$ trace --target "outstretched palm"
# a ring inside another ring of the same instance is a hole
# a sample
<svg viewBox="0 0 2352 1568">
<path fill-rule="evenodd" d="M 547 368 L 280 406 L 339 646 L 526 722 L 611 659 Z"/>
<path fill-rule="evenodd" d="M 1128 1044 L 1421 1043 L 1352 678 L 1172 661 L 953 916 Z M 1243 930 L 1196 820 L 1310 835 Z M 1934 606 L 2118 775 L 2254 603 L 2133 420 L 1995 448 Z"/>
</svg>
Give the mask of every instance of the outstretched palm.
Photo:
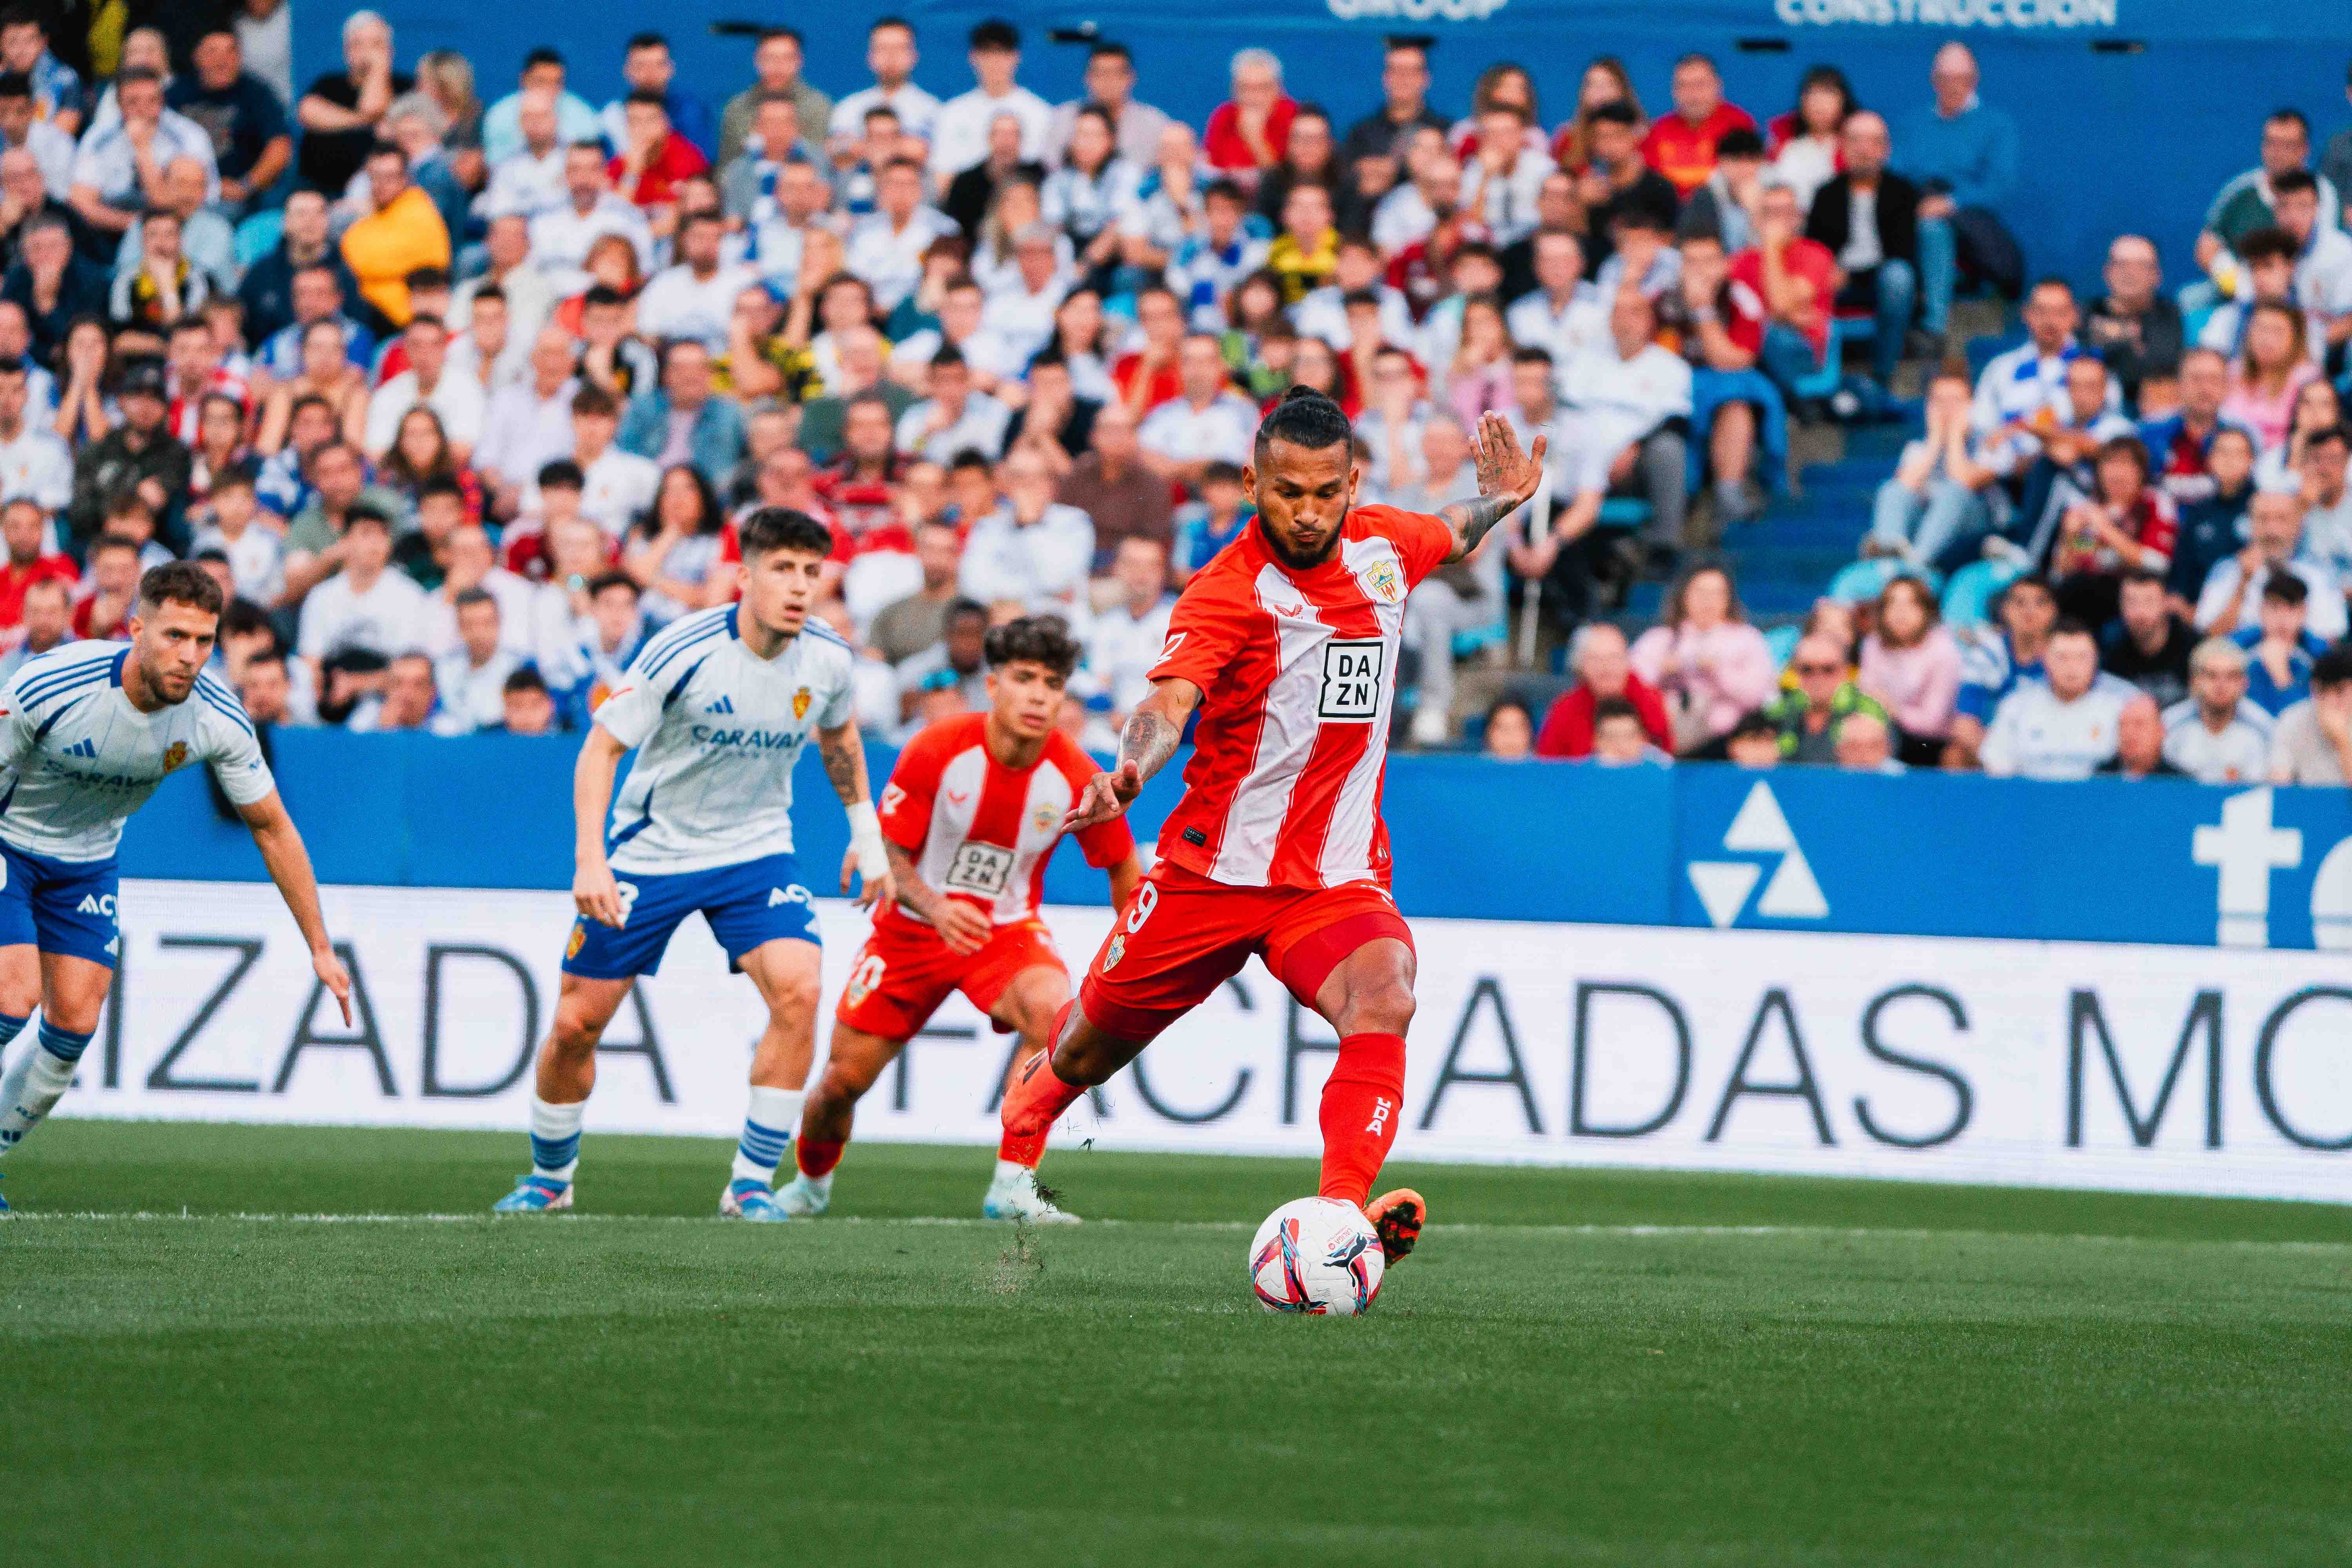
<svg viewBox="0 0 2352 1568">
<path fill-rule="evenodd" d="M 1476 476 L 1480 495 L 1504 501 L 1509 509 L 1524 503 L 1535 494 L 1543 476 L 1543 460 L 1548 449 L 1548 437 L 1538 433 L 1530 450 L 1523 453 L 1509 421 L 1499 413 L 1488 412 L 1481 416 L 1474 440 Z"/>
</svg>

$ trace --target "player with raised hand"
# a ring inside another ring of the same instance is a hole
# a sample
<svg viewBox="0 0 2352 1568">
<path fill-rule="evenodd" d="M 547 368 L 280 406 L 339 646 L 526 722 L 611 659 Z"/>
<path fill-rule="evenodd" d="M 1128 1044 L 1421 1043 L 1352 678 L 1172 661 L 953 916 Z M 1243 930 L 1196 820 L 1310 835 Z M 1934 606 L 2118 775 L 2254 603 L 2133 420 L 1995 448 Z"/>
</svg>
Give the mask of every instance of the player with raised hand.
<svg viewBox="0 0 2352 1568">
<path fill-rule="evenodd" d="M 501 1213 L 543 1212 L 572 1207 L 582 1125 L 600 1037 L 640 975 L 655 972 L 677 926 L 699 910 L 735 969 L 750 974 L 770 1011 L 750 1069 L 750 1107 L 719 1214 L 760 1222 L 788 1219 L 772 1192 L 775 1171 L 797 1122 L 813 1054 L 821 956 L 812 894 L 796 871 L 790 813 L 793 769 L 814 730 L 827 776 L 848 813 L 852 843 L 840 877 L 845 893 L 855 870 L 864 879 L 860 904 L 887 900 L 893 890 L 853 709 L 853 651 L 811 613 L 834 541 L 827 526 L 796 510 L 762 508 L 740 527 L 743 591 L 740 602 L 681 617 L 648 641 L 622 683 L 597 709 L 575 770 L 575 920 L 551 1030 L 539 1055 L 530 1122 L 533 1168 L 495 1208 Z M 613 811 L 616 764 L 632 749 L 637 757 Z"/>
<path fill-rule="evenodd" d="M 1097 955 L 1048 1051 L 1030 1059 L 1005 1097 L 1002 1116 L 1007 1148 L 1041 1152 L 1053 1122 L 1088 1088 L 1107 1080 L 1185 1012 L 1207 997 L 1255 952 L 1298 1000 L 1329 1021 L 1341 1038 L 1318 1115 L 1324 1143 L 1319 1194 L 1356 1204 L 1374 1225 L 1390 1261 L 1411 1251 L 1427 1215 L 1422 1195 L 1402 1188 L 1368 1203 L 1370 1186 L 1399 1130 L 1415 960 L 1410 931 L 1389 896 L 1390 846 L 1379 805 L 1404 604 L 1411 589 L 1441 565 L 1461 560 L 1538 488 L 1546 438 L 1524 454 L 1505 419 L 1482 416 L 1475 443 L 1479 495 L 1431 516 L 1354 502 L 1360 474 L 1352 460 L 1350 424 L 1336 402 L 1307 388 L 1293 388 L 1261 423 L 1244 484 L 1255 493 L 1256 520 L 1189 583 L 1175 606 L 1150 692 L 1128 720 L 1116 768 L 1096 774 L 1064 825 L 1079 831 L 1119 816 L 1172 754 L 1194 710 L 1200 714 L 1183 799 L 1160 829 L 1159 858 Z"/>
<path fill-rule="evenodd" d="M 17 1050 L 0 1077 L 0 1154 L 17 1144 L 62 1097 L 96 1028 L 120 955 L 117 856 L 123 826 L 168 774 L 191 762 L 207 764 L 242 818 L 308 944 L 318 983 L 334 994 L 349 1025 L 351 981 L 328 936 L 310 862 L 238 699 L 206 669 L 225 603 L 215 581 L 194 563 L 157 565 L 142 576 L 129 623 L 130 643 L 79 641 L 28 661 L 0 689 L 0 1052 L 23 1033 L 36 1006 L 42 1016 L 35 1039 Z"/>
<path fill-rule="evenodd" d="M 1006 1079 L 1050 1043 L 1055 1021 L 1069 997 L 1069 975 L 1039 914 L 1044 870 L 1097 766 L 1058 726 L 1066 686 L 1082 651 L 1058 617 L 1024 617 L 990 630 L 984 646 L 990 710 L 945 720 L 922 731 L 901 753 L 882 798 L 880 817 L 897 902 L 879 908 L 840 1002 L 825 1071 L 804 1108 L 796 1151 L 798 1177 L 777 1195 L 789 1213 L 824 1213 L 859 1100 L 952 991 L 960 990 L 1001 1028 L 1018 1032 Z M 1035 1150 L 1006 1141 L 982 1208 L 986 1218 L 1058 1222 L 1073 1220 L 1035 1188 Z M 1133 838 L 1125 822 L 1114 816 L 1077 831 L 1087 862 L 1108 869 L 1114 910 L 1122 908 L 1141 877 Z"/>
</svg>

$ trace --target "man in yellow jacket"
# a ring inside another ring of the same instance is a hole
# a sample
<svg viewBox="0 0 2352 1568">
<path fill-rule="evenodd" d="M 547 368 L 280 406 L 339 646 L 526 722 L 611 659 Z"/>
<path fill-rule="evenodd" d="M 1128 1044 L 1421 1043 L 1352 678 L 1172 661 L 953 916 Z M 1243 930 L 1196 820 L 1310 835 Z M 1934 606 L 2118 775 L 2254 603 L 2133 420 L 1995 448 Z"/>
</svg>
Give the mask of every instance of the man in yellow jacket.
<svg viewBox="0 0 2352 1568">
<path fill-rule="evenodd" d="M 378 142 L 369 153 L 364 168 L 375 210 L 352 224 L 342 236 L 341 251 L 364 299 L 397 328 L 405 328 L 412 312 L 405 279 L 412 271 L 425 268 L 448 268 L 452 254 L 450 237 L 433 199 L 410 180 L 405 153 L 391 143 Z"/>
</svg>

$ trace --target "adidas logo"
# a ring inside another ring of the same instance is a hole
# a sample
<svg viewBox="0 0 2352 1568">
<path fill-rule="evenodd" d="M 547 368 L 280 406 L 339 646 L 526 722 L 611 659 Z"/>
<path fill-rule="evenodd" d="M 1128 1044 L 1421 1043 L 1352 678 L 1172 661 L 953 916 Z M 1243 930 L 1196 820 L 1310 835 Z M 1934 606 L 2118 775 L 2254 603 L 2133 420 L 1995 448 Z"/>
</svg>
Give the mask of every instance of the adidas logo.
<svg viewBox="0 0 2352 1568">
<path fill-rule="evenodd" d="M 1827 919 L 1831 911 L 1823 893 L 1769 785 L 1759 781 L 1751 788 L 1721 841 L 1725 851 L 1750 855 L 1777 855 L 1780 859 L 1753 910 L 1756 917 L 1781 921 L 1815 921 Z M 1691 861 L 1685 869 L 1711 924 L 1719 930 L 1730 927 L 1739 919 L 1766 868 L 1754 860 Z"/>
<path fill-rule="evenodd" d="M 95 759 L 99 754 L 93 740 L 89 738 L 85 738 L 66 749 L 65 755 L 89 759 Z"/>
<path fill-rule="evenodd" d="M 707 706 L 703 710 L 706 714 L 719 715 L 730 715 L 735 711 L 730 697 L 722 694 L 716 701 Z"/>
</svg>

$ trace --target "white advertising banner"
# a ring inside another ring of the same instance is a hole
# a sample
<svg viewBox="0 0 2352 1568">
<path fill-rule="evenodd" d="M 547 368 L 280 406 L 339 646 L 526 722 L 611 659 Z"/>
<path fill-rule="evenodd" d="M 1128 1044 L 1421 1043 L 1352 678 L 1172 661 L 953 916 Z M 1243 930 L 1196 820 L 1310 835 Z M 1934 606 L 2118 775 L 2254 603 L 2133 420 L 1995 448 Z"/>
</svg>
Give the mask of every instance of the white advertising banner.
<svg viewBox="0 0 2352 1568">
<path fill-rule="evenodd" d="M 2352 985 L 2338 954 L 1420 920 L 1418 994 L 1400 1158 L 1669 1167 L 2341 1199 L 2352 1194 Z M 549 1024 L 572 910 L 564 893 L 335 888 L 324 898 L 358 984 L 358 1027 L 347 1029 L 314 981 L 293 926 L 268 885 L 130 882 L 122 891 L 123 960 L 115 999 L 61 1115 L 523 1129 L 532 1049 Z M 1318 1149 L 1316 1104 L 1336 1041 L 1255 963 L 1069 1119 L 1061 1136 L 1106 1147 L 1310 1154 Z M 762 1020 L 757 997 L 693 919 L 608 1032 L 587 1130 L 732 1136 L 740 1128 L 749 1054 Z M 996 1138 L 995 1096 L 1010 1041 L 957 997 L 860 1106 L 857 1137 L 982 1143 Z M 866 921 L 850 905 L 826 900 L 824 1037 Z M 1075 972 L 1103 936 L 1108 910 L 1055 907 L 1047 916 Z"/>
</svg>

